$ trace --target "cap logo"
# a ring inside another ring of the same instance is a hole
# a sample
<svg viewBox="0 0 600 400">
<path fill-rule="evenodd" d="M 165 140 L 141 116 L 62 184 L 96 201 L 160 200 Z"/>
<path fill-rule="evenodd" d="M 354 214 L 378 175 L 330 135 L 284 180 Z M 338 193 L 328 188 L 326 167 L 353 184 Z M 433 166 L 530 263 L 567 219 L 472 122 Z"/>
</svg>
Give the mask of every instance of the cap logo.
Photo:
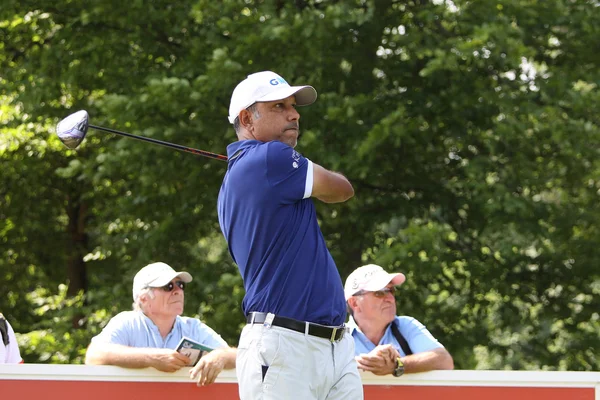
<svg viewBox="0 0 600 400">
<path fill-rule="evenodd" d="M 359 277 L 355 278 L 352 284 L 352 289 L 357 289 L 359 288 L 361 284 L 365 284 L 370 278 L 373 275 L 378 271 L 368 271 L 364 273 L 362 277 Z"/>
<path fill-rule="evenodd" d="M 283 78 L 279 77 L 280 78 L 275 78 L 270 80 L 269 83 L 274 86 L 281 84 L 287 84 L 287 83 Z"/>
</svg>

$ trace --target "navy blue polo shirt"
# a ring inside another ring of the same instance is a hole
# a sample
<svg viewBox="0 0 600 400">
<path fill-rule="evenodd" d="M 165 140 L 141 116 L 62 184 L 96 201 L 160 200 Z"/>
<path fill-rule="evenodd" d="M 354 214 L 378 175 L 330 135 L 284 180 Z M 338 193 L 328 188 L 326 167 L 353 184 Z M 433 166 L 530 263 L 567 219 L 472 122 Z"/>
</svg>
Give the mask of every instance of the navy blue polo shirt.
<svg viewBox="0 0 600 400">
<path fill-rule="evenodd" d="M 327 247 L 318 224 L 314 205 L 310 196 L 312 192 L 312 162 L 301 155 L 288 145 L 278 141 L 264 143 L 256 140 L 245 140 L 230 144 L 227 149 L 229 165 L 221 187 L 218 199 L 218 212 L 220 227 L 227 241 L 230 253 L 240 270 L 246 291 L 242 306 L 244 313 L 255 312 L 269 312 L 282 316 L 327 325 L 341 325 L 345 321 L 346 307 L 341 278 Z"/>
</svg>

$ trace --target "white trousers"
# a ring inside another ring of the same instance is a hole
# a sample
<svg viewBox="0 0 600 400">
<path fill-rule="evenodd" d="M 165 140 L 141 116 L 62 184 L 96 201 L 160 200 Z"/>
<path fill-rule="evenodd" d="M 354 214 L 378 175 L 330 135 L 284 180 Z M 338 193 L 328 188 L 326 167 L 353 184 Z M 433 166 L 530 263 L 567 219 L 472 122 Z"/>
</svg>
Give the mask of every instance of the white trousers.
<svg viewBox="0 0 600 400">
<path fill-rule="evenodd" d="M 245 325 L 241 334 L 237 352 L 236 369 L 240 400 L 272 400 L 276 399 L 321 400 L 363 400 L 363 387 L 354 356 L 354 340 L 350 334 L 345 334 L 342 340 L 336 342 L 275 326 L 265 327 L 261 324 Z"/>
</svg>

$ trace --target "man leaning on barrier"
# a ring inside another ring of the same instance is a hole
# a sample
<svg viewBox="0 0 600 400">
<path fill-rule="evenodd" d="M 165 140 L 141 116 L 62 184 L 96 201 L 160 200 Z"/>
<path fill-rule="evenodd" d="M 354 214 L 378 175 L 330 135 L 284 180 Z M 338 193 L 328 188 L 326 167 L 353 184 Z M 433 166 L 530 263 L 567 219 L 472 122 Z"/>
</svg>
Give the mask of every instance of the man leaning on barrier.
<svg viewBox="0 0 600 400">
<path fill-rule="evenodd" d="M 449 353 L 418 320 L 408 316 L 396 316 L 396 300 L 395 296 L 396 287 L 402 284 L 406 278 L 402 273 L 388 273 L 379 265 L 369 264 L 359 268 L 350 274 L 346 281 L 344 289 L 350 315 L 349 327 L 355 342 L 355 354 L 358 368 L 379 375 L 393 374 L 395 376 L 400 376 L 405 373 L 413 373 L 434 370 L 450 370 L 454 368 L 453 359 Z"/>
<path fill-rule="evenodd" d="M 215 350 L 204 355 L 190 371 L 190 377 L 198 382 L 198 386 L 212 384 L 223 369 L 231 369 L 235 367 L 236 349 L 232 348 L 212 329 L 197 319 L 181 316 L 184 308 L 184 291 L 187 284 L 192 281 L 192 276 L 187 272 L 177 272 L 165 263 L 158 262 L 145 266 L 134 277 L 133 288 L 134 310 L 122 312 L 112 318 L 100 334 L 93 338 L 87 350 L 85 363 L 97 365 L 102 364 L 133 368 L 152 367 L 163 372 L 174 372 L 192 363 L 192 359 L 174 350 L 184 336 Z"/>
</svg>

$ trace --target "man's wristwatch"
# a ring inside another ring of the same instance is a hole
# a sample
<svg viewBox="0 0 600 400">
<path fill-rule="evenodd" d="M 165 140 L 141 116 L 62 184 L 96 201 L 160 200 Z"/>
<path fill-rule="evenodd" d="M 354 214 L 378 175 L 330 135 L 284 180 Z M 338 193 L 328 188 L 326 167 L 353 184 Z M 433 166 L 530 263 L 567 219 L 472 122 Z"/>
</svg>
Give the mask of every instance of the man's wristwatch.
<svg viewBox="0 0 600 400">
<path fill-rule="evenodd" d="M 399 377 L 403 375 L 404 373 L 404 365 L 400 357 L 397 357 L 396 360 L 396 366 L 392 373 L 394 377 Z"/>
</svg>

